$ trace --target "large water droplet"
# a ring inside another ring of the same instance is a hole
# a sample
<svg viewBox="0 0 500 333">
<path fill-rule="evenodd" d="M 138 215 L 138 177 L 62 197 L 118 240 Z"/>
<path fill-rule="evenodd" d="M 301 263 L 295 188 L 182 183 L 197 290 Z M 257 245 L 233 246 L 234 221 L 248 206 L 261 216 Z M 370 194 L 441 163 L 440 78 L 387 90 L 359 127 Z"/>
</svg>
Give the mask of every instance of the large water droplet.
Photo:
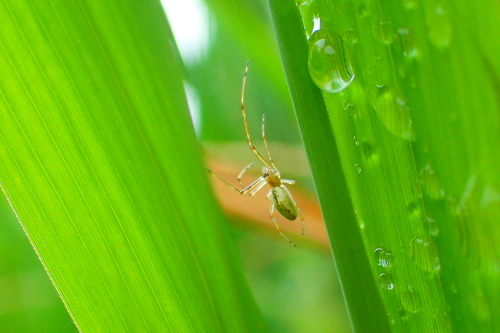
<svg viewBox="0 0 500 333">
<path fill-rule="evenodd" d="M 380 287 L 385 290 L 392 290 L 394 289 L 394 285 L 392 277 L 390 273 L 382 273 L 378 276 L 378 280 L 377 278 Z"/>
<path fill-rule="evenodd" d="M 378 265 L 384 267 L 388 267 L 393 265 L 394 255 L 391 251 L 388 250 L 381 247 L 377 248 L 374 252 L 377 262 Z"/>
<path fill-rule="evenodd" d="M 407 311 L 412 313 L 416 313 L 420 310 L 421 306 L 420 298 L 411 285 L 409 285 L 404 291 L 401 295 L 401 301 L 402 305 Z"/>
<path fill-rule="evenodd" d="M 411 118 L 409 109 L 404 98 L 388 86 L 384 86 L 377 88 L 376 94 L 373 106 L 379 118 L 388 130 L 393 134 L 406 140 L 415 141 L 415 135 L 413 127 L 413 122 Z"/>
<path fill-rule="evenodd" d="M 430 40 L 436 48 L 444 48 L 449 46 L 451 38 L 452 32 L 452 27 L 450 19 L 447 13 L 440 3 L 434 7 L 431 7 L 426 16 L 429 33 Z"/>
<path fill-rule="evenodd" d="M 329 93 L 337 93 L 342 91 L 350 85 L 354 78 L 354 74 L 352 68 L 351 56 L 347 45 L 340 35 L 331 30 L 322 27 L 320 30 L 314 32 L 308 42 L 309 48 L 308 62 L 310 75 L 314 83 L 322 90 Z"/>
<path fill-rule="evenodd" d="M 415 237 L 411 240 L 410 245 L 410 256 L 414 261 L 417 266 L 421 269 L 427 272 L 439 272 L 441 269 L 440 259 L 438 254 L 437 249 L 433 243 L 427 240 L 420 238 Z"/>
<path fill-rule="evenodd" d="M 400 38 L 403 50 L 403 55 L 406 57 L 412 58 L 416 58 L 418 55 L 418 51 L 415 45 L 415 42 L 414 37 L 410 30 L 407 28 L 400 28 L 398 31 Z"/>
</svg>

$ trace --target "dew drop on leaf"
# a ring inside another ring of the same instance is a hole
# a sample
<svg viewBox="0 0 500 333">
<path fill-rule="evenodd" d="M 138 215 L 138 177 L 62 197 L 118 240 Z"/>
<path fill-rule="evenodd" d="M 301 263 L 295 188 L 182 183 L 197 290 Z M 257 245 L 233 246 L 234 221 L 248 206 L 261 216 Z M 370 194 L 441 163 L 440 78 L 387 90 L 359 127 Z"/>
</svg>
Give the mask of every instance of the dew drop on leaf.
<svg viewBox="0 0 500 333">
<path fill-rule="evenodd" d="M 389 273 L 382 273 L 378 276 L 378 280 L 377 278 L 380 287 L 385 290 L 393 290 L 394 288 L 394 283 L 392 277 L 393 276 Z"/>
<path fill-rule="evenodd" d="M 411 285 L 408 285 L 408 286 L 401 295 L 401 303 L 405 310 L 411 313 L 416 313 L 420 310 L 421 306 L 420 298 L 419 298 L 418 294 Z"/>
<path fill-rule="evenodd" d="M 381 247 L 379 247 L 374 252 L 377 262 L 378 265 L 384 267 L 388 267 L 393 265 L 394 255 L 391 251 L 388 250 Z"/>
<path fill-rule="evenodd" d="M 347 45 L 341 36 L 332 30 L 326 28 L 322 28 L 313 33 L 308 42 L 309 51 L 308 58 L 309 73 L 314 83 L 322 90 L 329 93 L 338 93 L 348 88 L 355 76 L 353 72 L 350 53 Z"/>
</svg>

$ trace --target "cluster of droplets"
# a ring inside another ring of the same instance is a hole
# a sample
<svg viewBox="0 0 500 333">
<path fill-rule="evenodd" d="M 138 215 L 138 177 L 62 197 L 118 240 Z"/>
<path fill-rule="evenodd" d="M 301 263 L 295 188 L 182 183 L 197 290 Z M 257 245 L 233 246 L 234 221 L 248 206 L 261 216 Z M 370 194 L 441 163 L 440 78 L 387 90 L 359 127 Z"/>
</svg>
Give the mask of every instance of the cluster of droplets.
<svg viewBox="0 0 500 333">
<path fill-rule="evenodd" d="M 377 281 L 380 287 L 384 290 L 393 290 L 395 286 L 391 273 L 387 271 L 392 267 L 394 259 L 394 254 L 389 250 L 383 247 L 380 247 L 375 249 L 374 253 L 376 262 L 378 266 L 382 267 L 385 271 L 378 275 Z"/>
</svg>

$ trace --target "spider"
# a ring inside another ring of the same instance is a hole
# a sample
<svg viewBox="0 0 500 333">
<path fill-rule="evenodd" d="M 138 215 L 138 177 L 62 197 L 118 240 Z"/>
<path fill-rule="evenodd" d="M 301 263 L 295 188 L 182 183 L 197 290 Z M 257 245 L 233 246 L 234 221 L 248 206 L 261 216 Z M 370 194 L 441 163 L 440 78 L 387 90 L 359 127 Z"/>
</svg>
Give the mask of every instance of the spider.
<svg viewBox="0 0 500 333">
<path fill-rule="evenodd" d="M 241 108 L 245 130 L 249 146 L 257 157 L 264 165 L 262 169 L 262 175 L 256 180 L 246 187 L 244 187 L 241 181 L 242 175 L 256 163 L 251 163 L 241 171 L 237 178 L 238 183 L 242 186 L 242 190 L 240 190 L 218 176 L 210 170 L 208 170 L 214 177 L 240 195 L 246 194 L 252 196 L 255 194 L 267 184 L 271 188 L 266 197 L 273 201 L 270 208 L 270 216 L 278 231 L 291 245 L 296 246 L 281 230 L 274 216 L 274 207 L 288 220 L 294 220 L 299 216 L 302 222 L 302 233 L 304 236 L 305 230 L 304 218 L 299 207 L 292 196 L 285 184 L 294 185 L 296 181 L 287 179 L 282 179 L 278 170 L 272 158 L 269 150 L 265 133 L 265 114 L 263 114 L 262 121 L 262 135 L 265 147 L 268 157 L 268 161 L 258 152 L 252 142 L 248 127 L 244 102 L 246 80 L 250 61 L 248 61 L 246 67 L 243 82 L 241 101 Z"/>
</svg>

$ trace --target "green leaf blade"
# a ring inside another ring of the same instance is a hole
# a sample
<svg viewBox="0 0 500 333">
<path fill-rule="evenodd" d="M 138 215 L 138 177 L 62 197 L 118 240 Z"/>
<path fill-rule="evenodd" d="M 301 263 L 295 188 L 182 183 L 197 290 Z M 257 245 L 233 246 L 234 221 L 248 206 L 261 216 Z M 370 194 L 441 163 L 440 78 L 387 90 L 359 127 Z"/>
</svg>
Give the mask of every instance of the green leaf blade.
<svg viewBox="0 0 500 333">
<path fill-rule="evenodd" d="M 231 243 L 222 223 L 222 218 L 211 195 L 187 109 L 177 54 L 161 8 L 156 2 L 63 3 L 56 1 L 45 7 L 26 7 L 24 3 L 3 5 L 2 11 L 6 16 L 1 48 L 2 76 L 0 101 L 2 109 L 2 182 L 31 240 L 80 330 L 99 331 L 170 331 L 174 332 L 253 331 L 262 329 L 262 321 L 238 269 L 238 260 L 228 248 Z"/>
</svg>

